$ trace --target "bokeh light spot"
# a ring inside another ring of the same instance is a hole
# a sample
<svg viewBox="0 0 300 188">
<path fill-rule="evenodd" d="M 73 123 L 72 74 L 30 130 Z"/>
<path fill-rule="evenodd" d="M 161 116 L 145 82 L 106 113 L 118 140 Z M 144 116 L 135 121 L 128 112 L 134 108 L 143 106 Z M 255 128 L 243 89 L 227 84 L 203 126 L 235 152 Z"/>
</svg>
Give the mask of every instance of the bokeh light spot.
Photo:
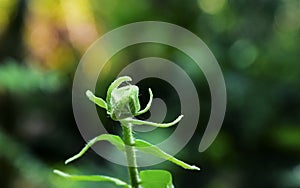
<svg viewBox="0 0 300 188">
<path fill-rule="evenodd" d="M 198 0 L 199 7 L 206 13 L 209 14 L 213 15 L 217 14 L 222 11 L 226 4 L 227 4 L 227 0 Z"/>
<path fill-rule="evenodd" d="M 288 1 L 284 1 L 283 5 L 280 6 L 276 12 L 275 17 L 275 28 L 279 30 L 280 31 L 290 32 L 294 32 L 298 30 L 300 27 L 300 5 L 300 1 L 298 0 L 292 0 Z"/>
<path fill-rule="evenodd" d="M 252 64 L 253 64 L 258 54 L 258 50 L 257 49 L 251 41 L 244 39 L 242 39 L 237 41 L 230 47 L 229 51 L 230 59 L 231 59 L 233 64 L 238 68 L 242 68 L 240 69 L 246 68 Z"/>
</svg>

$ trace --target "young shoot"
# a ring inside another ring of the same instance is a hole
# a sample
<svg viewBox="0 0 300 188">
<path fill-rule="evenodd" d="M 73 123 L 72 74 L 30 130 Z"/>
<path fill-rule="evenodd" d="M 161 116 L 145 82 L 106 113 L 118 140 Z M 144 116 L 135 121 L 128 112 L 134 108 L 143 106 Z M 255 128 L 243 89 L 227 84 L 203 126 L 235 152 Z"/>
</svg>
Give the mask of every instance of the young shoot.
<svg viewBox="0 0 300 188">
<path fill-rule="evenodd" d="M 135 118 L 135 117 L 144 113 L 150 109 L 153 98 L 153 93 L 149 87 L 149 92 L 150 98 L 145 108 L 141 109 L 139 98 L 139 88 L 134 85 L 128 84 L 124 86 L 119 86 L 125 82 L 127 83 L 133 80 L 127 76 L 117 78 L 109 87 L 106 96 L 106 100 L 96 96 L 89 90 L 86 92 L 86 96 L 94 103 L 105 110 L 112 120 L 120 122 L 122 129 L 122 138 L 117 135 L 107 134 L 103 134 L 96 137 L 89 141 L 85 147 L 77 154 L 66 160 L 65 165 L 83 156 L 85 152 L 97 142 L 100 141 L 107 141 L 109 142 L 126 155 L 128 169 L 130 180 L 129 184 L 116 178 L 102 175 L 93 175 L 89 176 L 75 175 L 71 175 L 58 170 L 54 170 L 54 173 L 67 179 L 81 181 L 97 181 L 102 182 L 104 181 L 113 183 L 118 186 L 130 188 L 170 188 L 174 187 L 171 174 L 167 171 L 163 170 L 147 170 L 139 171 L 137 164 L 136 153 L 137 150 L 144 153 L 150 154 L 169 161 L 186 169 L 193 170 L 201 170 L 196 166 L 190 165 L 166 153 L 156 146 L 140 139 L 135 139 L 133 132 L 133 126 L 146 125 L 165 128 L 175 125 L 183 118 L 183 115 L 178 116 L 174 121 L 167 123 L 158 123 L 140 120 Z"/>
</svg>

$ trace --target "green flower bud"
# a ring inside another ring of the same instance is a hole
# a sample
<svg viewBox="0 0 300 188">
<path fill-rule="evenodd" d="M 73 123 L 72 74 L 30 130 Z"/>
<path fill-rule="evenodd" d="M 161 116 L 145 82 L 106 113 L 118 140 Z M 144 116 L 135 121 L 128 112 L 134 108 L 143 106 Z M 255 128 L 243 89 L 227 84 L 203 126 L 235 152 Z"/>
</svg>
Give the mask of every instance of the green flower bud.
<svg viewBox="0 0 300 188">
<path fill-rule="evenodd" d="M 169 127 L 174 125 L 180 121 L 184 117 L 181 115 L 176 119 L 172 122 L 168 123 L 157 123 L 145 121 L 133 118 L 135 116 L 141 115 L 146 112 L 150 109 L 153 97 L 153 93 L 149 87 L 149 92 L 150 98 L 147 105 L 144 109 L 140 110 L 140 103 L 138 98 L 139 94 L 139 88 L 134 85 L 127 85 L 122 87 L 118 87 L 124 82 L 131 81 L 131 78 L 127 76 L 123 76 L 115 80 L 109 87 L 107 93 L 106 102 L 101 98 L 95 96 L 92 92 L 88 90 L 86 94 L 89 99 L 99 106 L 107 110 L 107 114 L 109 114 L 113 120 L 119 121 L 125 123 L 129 123 L 137 125 L 149 125 L 157 127 Z"/>
<path fill-rule="evenodd" d="M 86 94 L 89 99 L 102 108 L 106 109 L 108 113 L 112 119 L 117 121 L 130 118 L 147 112 L 150 108 L 152 102 L 153 96 L 151 89 L 149 91 L 150 98 L 148 103 L 144 109 L 140 111 L 140 104 L 138 96 L 139 96 L 139 88 L 134 85 L 127 85 L 122 87 L 118 87 L 124 82 L 127 82 L 133 80 L 127 76 L 123 76 L 115 80 L 109 87 L 107 93 L 106 102 L 101 98 L 95 96 L 92 92 L 88 90 Z"/>
<path fill-rule="evenodd" d="M 110 100 L 106 102 L 108 102 L 110 107 L 110 111 L 108 111 L 109 114 L 113 120 L 118 120 L 126 118 L 135 116 L 139 111 L 140 109 L 140 103 L 138 97 L 139 93 L 139 89 L 137 86 L 133 85 L 128 85 L 123 87 L 117 88 L 112 89 Z"/>
</svg>

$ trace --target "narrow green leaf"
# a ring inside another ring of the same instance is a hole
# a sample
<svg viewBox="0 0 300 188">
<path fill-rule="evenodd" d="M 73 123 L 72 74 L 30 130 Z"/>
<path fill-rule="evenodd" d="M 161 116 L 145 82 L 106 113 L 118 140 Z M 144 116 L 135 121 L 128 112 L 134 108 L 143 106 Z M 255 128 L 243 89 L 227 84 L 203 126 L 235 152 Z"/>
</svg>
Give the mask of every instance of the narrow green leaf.
<svg viewBox="0 0 300 188">
<path fill-rule="evenodd" d="M 107 105 L 105 101 L 101 98 L 97 97 L 89 90 L 87 90 L 86 93 L 86 95 L 89 99 L 90 100 L 99 106 L 105 109 L 107 109 Z"/>
<path fill-rule="evenodd" d="M 179 160 L 172 156 L 166 153 L 156 146 L 149 143 L 143 140 L 138 139 L 136 140 L 135 141 L 135 145 L 136 149 L 142 152 L 151 154 L 155 156 L 160 158 L 165 159 L 178 165 L 186 169 L 195 170 L 201 170 L 197 166 L 191 165 L 188 164 L 180 160 Z"/>
<path fill-rule="evenodd" d="M 115 146 L 121 151 L 124 151 L 125 146 L 123 141 L 119 136 L 108 134 L 103 134 L 97 137 L 96 137 L 90 141 L 88 143 L 79 153 L 65 161 L 65 164 L 67 164 L 79 158 L 94 144 L 99 141 L 107 141 L 114 145 Z"/>
<path fill-rule="evenodd" d="M 140 172 L 141 182 L 142 182 L 141 184 L 143 188 L 174 188 L 173 184 L 172 183 L 172 176 L 170 172 L 163 170 L 145 170 Z"/>
<path fill-rule="evenodd" d="M 128 188 L 132 187 L 125 182 L 116 178 L 111 177 L 107 176 L 99 175 L 71 175 L 58 170 L 54 170 L 53 172 L 58 175 L 65 178 L 76 181 L 88 181 L 105 182 L 109 182 L 114 183 L 119 186 L 122 186 Z"/>
<path fill-rule="evenodd" d="M 122 124 L 122 122 L 127 123 L 131 123 L 135 125 L 147 125 L 163 128 L 169 127 L 176 124 L 177 123 L 182 119 L 183 115 L 180 115 L 177 119 L 172 122 L 168 123 L 157 123 L 145 121 L 131 118 L 127 118 L 120 120 L 121 122 Z"/>
</svg>

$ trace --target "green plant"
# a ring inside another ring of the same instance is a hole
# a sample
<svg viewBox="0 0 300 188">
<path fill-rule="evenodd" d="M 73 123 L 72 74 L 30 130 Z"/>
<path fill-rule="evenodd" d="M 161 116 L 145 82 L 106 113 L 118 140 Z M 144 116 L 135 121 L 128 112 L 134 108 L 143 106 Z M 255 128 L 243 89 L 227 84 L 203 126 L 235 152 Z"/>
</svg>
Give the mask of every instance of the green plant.
<svg viewBox="0 0 300 188">
<path fill-rule="evenodd" d="M 136 119 L 133 117 L 147 112 L 150 108 L 152 102 L 153 96 L 151 89 L 149 89 L 150 99 L 145 108 L 141 110 L 140 103 L 138 98 L 139 90 L 137 86 L 129 84 L 123 87 L 119 87 L 122 83 L 131 81 L 131 77 L 126 76 L 116 79 L 109 87 L 107 93 L 106 101 L 97 97 L 90 91 L 86 92 L 87 97 L 93 102 L 102 108 L 106 109 L 108 114 L 114 121 L 119 121 L 122 127 L 123 139 L 116 135 L 108 134 L 104 134 L 97 137 L 88 142 L 88 144 L 76 155 L 65 161 L 65 164 L 69 163 L 79 158 L 94 144 L 99 141 L 107 141 L 114 145 L 118 149 L 126 153 L 127 160 L 130 179 L 130 185 L 121 180 L 112 177 L 95 175 L 96 176 L 88 176 L 70 175 L 55 169 L 54 173 L 72 180 L 87 181 L 106 181 L 115 183 L 117 185 L 129 188 L 169 188 L 173 187 L 171 174 L 167 171 L 163 170 L 146 170 L 139 172 L 136 159 L 135 150 L 138 150 L 172 162 L 186 169 L 196 170 L 200 170 L 198 167 L 187 164 L 166 153 L 157 147 L 143 140 L 134 138 L 132 128 L 135 125 L 142 125 L 142 124 L 159 127 L 169 127 L 178 123 L 182 119 L 183 115 L 180 115 L 175 121 L 168 123 L 155 123 Z"/>
</svg>

